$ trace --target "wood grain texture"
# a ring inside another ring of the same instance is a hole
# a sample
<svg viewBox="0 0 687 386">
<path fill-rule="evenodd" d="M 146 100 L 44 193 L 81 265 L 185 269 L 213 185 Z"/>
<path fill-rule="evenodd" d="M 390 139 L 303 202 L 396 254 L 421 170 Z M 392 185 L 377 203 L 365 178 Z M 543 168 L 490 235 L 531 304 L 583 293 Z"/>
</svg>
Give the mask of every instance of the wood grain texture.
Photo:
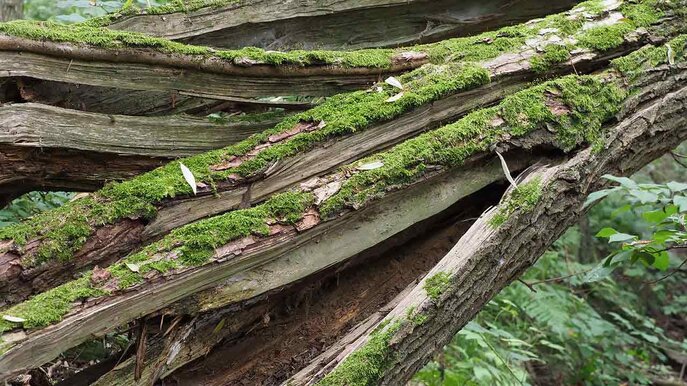
<svg viewBox="0 0 687 386">
<path fill-rule="evenodd" d="M 240 141 L 252 134 L 273 126 L 278 121 L 273 119 L 262 122 L 232 122 L 224 124 L 212 123 L 206 118 L 176 115 L 157 117 L 144 117 L 91 113 L 33 103 L 21 103 L 0 105 L 0 146 L 11 146 L 35 148 L 55 148 L 129 156 L 140 156 L 166 158 L 170 159 L 196 154 L 200 152 L 221 148 Z"/>
</svg>

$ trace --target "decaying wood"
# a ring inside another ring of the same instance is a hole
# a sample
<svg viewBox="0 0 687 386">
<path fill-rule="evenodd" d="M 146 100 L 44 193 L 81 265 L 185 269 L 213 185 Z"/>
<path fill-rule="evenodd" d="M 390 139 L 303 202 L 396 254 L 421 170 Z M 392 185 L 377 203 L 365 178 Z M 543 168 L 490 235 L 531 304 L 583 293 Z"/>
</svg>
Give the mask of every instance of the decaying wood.
<svg viewBox="0 0 687 386">
<path fill-rule="evenodd" d="M 357 49 L 375 47 L 387 47 L 429 42 L 445 38 L 477 33 L 567 9 L 577 2 L 573 0 L 544 3 L 534 0 L 451 1 L 395 0 L 337 1 L 329 0 L 288 1 L 269 0 L 265 1 L 236 2 L 223 6 L 209 7 L 198 10 L 163 14 L 146 14 L 118 17 L 108 24 L 109 28 L 135 31 L 190 43 L 228 48 L 240 48 L 246 46 L 255 46 L 272 50 L 309 49 Z"/>
<path fill-rule="evenodd" d="M 265 64 L 237 65 L 231 61 L 174 53 L 168 53 L 147 49 L 106 49 L 75 44 L 31 40 L 0 33 L 0 67 L 7 78 L 26 77 L 50 81 L 131 90 L 166 92 L 185 92 L 209 99 L 213 96 L 249 98 L 286 95 L 293 96 L 321 96 L 364 87 L 376 81 L 385 74 L 392 74 L 416 68 L 428 61 L 427 55 L 416 55 L 405 60 L 401 51 L 387 68 L 367 67 L 348 67 L 341 65 L 297 65 L 293 64 L 275 65 Z"/>
<path fill-rule="evenodd" d="M 267 269 L 288 265 L 289 261 L 301 261 L 297 266 L 292 266 L 292 276 L 278 275 L 271 280 L 263 277 L 265 285 L 233 296 L 231 300 L 236 301 L 262 293 L 342 261 L 390 237 L 415 223 L 440 212 L 458 200 L 503 177 L 499 163 L 494 160 L 486 165 L 474 164 L 417 184 L 399 194 L 393 194 L 378 203 L 325 223 L 297 235 L 294 229 L 288 229 L 247 248 L 236 258 L 230 250 L 218 248 L 215 263 L 177 273 L 165 280 L 154 280 L 138 287 L 133 291 L 111 296 L 79 308 L 55 325 L 29 333 L 0 357 L 0 378 L 4 379 L 50 360 L 66 349 L 79 344 L 91 337 L 102 335 L 116 327 L 166 306 L 196 292 L 211 288 L 233 276 L 255 270 L 252 275 L 259 275 L 261 266 Z M 521 167 L 532 160 L 522 157 L 510 163 Z"/>
<path fill-rule="evenodd" d="M 328 374 L 335 374 L 338 367 L 355 353 L 360 351 L 373 335 L 391 331 L 390 336 L 386 342 L 385 360 L 378 377 L 370 379 L 371 383 L 383 385 L 403 384 L 418 370 L 501 289 L 519 276 L 570 226 L 574 224 L 583 210 L 582 205 L 587 195 L 608 183 L 599 178 L 605 174 L 628 175 L 676 146 L 687 138 L 687 96 L 686 75 L 684 70 L 678 74 L 653 77 L 656 83 L 645 88 L 622 114 L 619 123 L 611 130 L 603 151 L 584 150 L 566 162 L 540 168 L 527 177 L 528 182 L 539 178 L 542 194 L 532 211 L 517 211 L 500 227 L 494 228 L 489 222 L 496 210 L 491 210 L 481 217 L 432 271 L 383 319 L 388 323 L 373 332 L 380 324 L 368 328 L 367 333 L 346 346 L 335 359 L 315 366 L 321 370 L 315 374 L 310 367 L 285 383 L 292 385 L 310 385 Z M 449 285 L 437 301 L 429 298 L 425 289 L 426 279 L 442 272 L 450 277 Z M 408 320 L 408 315 L 421 315 L 425 320 L 419 324 Z"/>
<path fill-rule="evenodd" d="M 49 327 L 23 330 L 19 324 L 0 338 L 0 381 L 40 365 L 70 348 L 137 320 L 141 321 L 136 355 L 117 368 L 124 381 L 153 382 L 206 353 L 224 338 L 238 346 L 225 348 L 230 353 L 249 343 L 252 331 L 269 323 L 270 303 L 261 303 L 276 293 L 349 264 L 353 257 L 412 228 L 417 223 L 445 212 L 452 204 L 505 177 L 501 164 L 490 149 L 477 150 L 457 168 L 430 164 L 419 179 L 385 189 L 364 205 L 340 210 L 335 217 L 320 216 L 321 201 L 315 191 L 348 181 L 356 172 L 335 168 L 457 118 L 482 105 L 491 104 L 538 76 L 594 71 L 614 57 L 633 50 L 648 41 L 661 45 L 667 36 L 643 28 L 627 34 L 625 44 L 603 55 L 586 49 L 574 49 L 568 62 L 551 66 L 546 74 L 534 74 L 530 60 L 541 52 L 549 31 L 517 51 L 479 64 L 491 74 L 492 84 L 447 96 L 388 121 L 375 123 L 358 133 L 324 141 L 305 154 L 281 159 L 253 177 L 202 184 L 198 197 L 180 196 L 160 203 L 154 220 L 124 218 L 98 227 L 68 263 L 53 262 L 31 269 L 22 270 L 22 249 L 10 241 L 0 244 L 0 290 L 5 304 L 20 301 L 35 291 L 48 289 L 66 281 L 97 263 L 104 267 L 175 228 L 201 218 L 255 204 L 287 188 L 319 199 L 309 204 L 298 223 L 270 219 L 263 221 L 267 231 L 211 246 L 213 255 L 201 265 L 181 264 L 171 270 L 151 270 L 140 283 L 118 289 L 118 277 L 93 298 L 68 305 L 69 312 Z M 576 218 L 585 195 L 601 186 L 601 173 L 628 174 L 687 137 L 687 64 L 673 64 L 668 50 L 669 65 L 651 69 L 641 80 L 640 90 L 627 100 L 617 122 L 608 122 L 604 152 L 575 148 L 576 153 L 563 155 L 553 127 L 542 124 L 525 136 L 498 136 L 498 147 L 513 171 L 547 160 L 524 178 L 540 183 L 544 191 L 531 212 L 517 211 L 499 228 L 489 223 L 493 210 L 482 217 L 427 277 L 442 273 L 451 279 L 439 298 L 428 298 L 424 280 L 374 314 L 370 308 L 355 317 L 369 318 L 338 342 L 344 330 L 340 324 L 324 339 L 331 348 L 322 347 L 310 355 L 323 354 L 291 379 L 291 384 L 312 384 L 325 376 L 346 378 L 341 373 L 370 339 L 384 333 L 390 336 L 378 376 L 367 383 L 396 384 L 404 382 L 496 293 L 525 270 Z M 43 90 L 35 101 L 57 100 L 44 91 L 54 82 L 72 88 L 79 84 L 87 97 L 98 99 L 91 91 L 125 89 L 146 93 L 140 112 L 169 109 L 170 102 L 148 103 L 160 95 L 170 95 L 173 110 L 178 94 L 187 104 L 182 111 L 222 109 L 225 104 L 274 105 L 249 99 L 288 91 L 288 95 L 323 95 L 370 81 L 389 70 L 333 66 L 271 66 L 255 63 L 244 65 L 136 49 L 106 50 L 72 44 L 19 39 L 0 34 L 0 65 L 9 64 L 0 81 L 1 100 L 28 101 L 35 90 Z M 7 195 L 20 193 L 30 183 L 49 188 L 97 186 L 109 179 L 120 178 L 201 147 L 192 130 L 210 130 L 216 134 L 208 148 L 222 146 L 227 128 L 190 117 L 141 117 L 108 115 L 30 103 L 0 105 L 0 189 L 5 181 Z M 148 341 L 149 320 L 167 314 L 175 315 L 167 334 Z M 676 34 L 684 22 L 668 16 L 657 26 Z M 424 63 L 428 58 L 419 56 L 390 69 L 402 72 Z M 601 82 L 627 81 L 620 88 L 630 88 L 630 80 L 615 72 L 605 72 Z M 177 258 L 176 251 L 165 247 L 154 252 L 163 264 Z M 572 110 L 546 105 L 556 117 Z M 245 311 L 225 332 L 226 319 Z M 505 120 L 492 119 L 483 125 L 498 128 Z M 308 123 L 313 130 L 326 126 L 326 120 Z M 21 84 L 31 77 L 43 80 L 26 87 Z M 26 245 L 29 250 L 40 244 L 39 237 Z M 215 79 L 218 87 L 199 89 Z M 175 129 L 181 139 L 166 140 Z M 49 167 L 41 157 L 59 161 Z M 294 373 L 296 368 L 279 374 L 283 378 Z M 293 136 L 277 134 L 273 142 Z M 315 331 L 307 338 L 319 341 Z"/>
<path fill-rule="evenodd" d="M 155 158 L 136 156 L 116 156 L 97 153 L 56 149 L 49 149 L 21 147 L 0 145 L 0 207 L 4 207 L 12 199 L 27 192 L 38 189 L 42 190 L 93 191 L 101 187 L 104 182 L 131 178 L 137 175 L 142 171 L 154 169 L 168 162 L 168 158 Z"/>
<path fill-rule="evenodd" d="M 274 193 L 332 170 L 381 149 L 386 148 L 426 130 L 437 127 L 440 123 L 456 119 L 475 108 L 492 104 L 507 95 L 526 86 L 530 81 L 543 75 L 530 70 L 530 58 L 536 54 L 536 49 L 528 46 L 517 53 L 509 53 L 480 64 L 489 71 L 492 79 L 490 83 L 476 89 L 449 95 L 437 101 L 415 109 L 390 121 L 374 124 L 363 131 L 341 138 L 323 143 L 306 153 L 281 160 L 266 173 L 250 180 L 229 184 L 219 184 L 214 191 L 202 191 L 193 197 L 179 196 L 161 203 L 155 218 L 147 223 L 142 219 L 136 220 L 139 226 L 131 227 L 131 234 L 126 239 L 133 243 L 116 250 L 100 249 L 90 250 L 95 244 L 87 244 L 77 253 L 79 261 L 87 263 L 81 268 L 116 260 L 123 249 L 133 250 L 143 243 L 161 236 L 175 228 L 202 218 L 238 208 L 246 198 L 246 193 L 250 188 L 250 203 L 260 202 Z M 19 275 L 16 270 L 21 268 L 16 264 L 13 271 L 0 272 L 0 292 L 12 302 L 19 301 L 33 292 L 47 289 L 70 277 L 75 267 L 58 263 L 50 263 Z M 553 66 L 547 74 L 551 76 L 577 71 L 581 73 L 594 71 L 607 63 L 609 59 L 628 53 L 650 40 L 660 40 L 665 38 L 644 33 L 636 36 L 617 49 L 601 54 L 584 49 L 573 53 L 569 62 Z M 21 253 L 7 252 L 1 260 L 7 262 L 21 260 Z M 107 244 L 108 232 L 98 232 L 98 238 Z M 22 253 L 31 254 L 31 248 Z M 672 22 L 666 20 L 664 26 Z"/>
<path fill-rule="evenodd" d="M 214 123 L 208 119 L 177 115 L 161 117 L 143 117 L 90 113 L 31 103 L 0 105 L 0 145 L 32 148 L 59 149 L 131 156 L 139 156 L 165 158 L 177 158 L 227 146 L 274 125 L 279 121 L 273 118 L 266 121 Z"/>
</svg>

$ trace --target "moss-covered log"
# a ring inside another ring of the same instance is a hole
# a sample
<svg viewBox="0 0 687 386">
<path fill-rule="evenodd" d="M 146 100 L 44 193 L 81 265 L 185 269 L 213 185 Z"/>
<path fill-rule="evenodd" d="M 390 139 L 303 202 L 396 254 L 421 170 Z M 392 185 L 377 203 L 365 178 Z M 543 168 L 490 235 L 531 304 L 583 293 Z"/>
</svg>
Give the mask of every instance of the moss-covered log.
<svg viewBox="0 0 687 386">
<path fill-rule="evenodd" d="M 520 183 L 519 188 L 506 197 L 503 203 L 480 218 L 444 258 L 380 323 L 368 328 L 365 334 L 339 348 L 338 353 L 328 353 L 331 360 L 316 360 L 315 364 L 285 383 L 289 385 L 395 385 L 405 383 L 418 370 L 501 289 L 521 275 L 582 214 L 585 196 L 608 183 L 600 178 L 603 174 L 628 175 L 676 146 L 687 138 L 685 110 L 687 106 L 686 67 L 680 64 L 680 71 L 674 72 L 664 66 L 661 76 L 650 76 L 641 92 L 634 97 L 619 116 L 620 121 L 608 133 L 601 151 L 589 147 L 564 163 L 537 168 Z M 497 219 L 504 211 L 509 214 L 502 220 Z"/>
<path fill-rule="evenodd" d="M 395 47 L 478 33 L 501 26 L 515 24 L 531 18 L 543 16 L 569 8 L 577 2 L 570 0 L 543 3 L 535 0 L 521 0 L 514 2 L 501 0 L 483 1 L 372 0 L 360 1 L 311 0 L 307 1 L 247 1 L 227 0 L 158 7 L 144 10 L 131 7 L 114 14 L 89 22 L 94 25 L 107 26 L 112 29 L 135 31 L 188 43 L 227 48 L 237 48 L 252 46 L 273 50 L 312 49 L 356 49 L 378 47 Z"/>
<path fill-rule="evenodd" d="M 179 228 L 166 237 L 107 269 L 97 269 L 81 278 L 39 295 L 28 301 L 5 310 L 6 314 L 22 319 L 26 333 L 7 322 L 2 322 L 6 352 L 0 359 L 0 374 L 6 376 L 44 361 L 93 334 L 101 334 L 112 328 L 113 322 L 124 323 L 151 312 L 195 292 L 211 287 L 232 276 L 241 274 L 229 283 L 220 305 L 257 295 L 266 290 L 284 285 L 341 261 L 442 210 L 461 197 L 498 178 L 501 173 L 497 163 L 483 163 L 493 147 L 504 152 L 514 148 L 531 149 L 542 146 L 569 151 L 583 144 L 598 151 L 608 134 L 601 126 L 624 106 L 636 100 L 627 96 L 637 70 L 669 60 L 683 61 L 685 37 L 672 42 L 669 57 L 665 47 L 644 50 L 617 63 L 620 70 L 593 76 L 572 76 L 545 83 L 510 96 L 496 107 L 476 111 L 455 123 L 412 139 L 387 151 L 357 162 L 336 172 L 301 185 L 297 190 L 274 196 L 260 206 L 235 211 Z M 681 75 L 675 75 L 660 88 L 654 81 L 649 97 L 658 98 L 671 90 Z M 272 264 L 282 275 L 264 274 Z M 74 305 L 74 300 L 92 298 L 84 305 Z M 527 162 L 529 157 L 520 157 L 510 163 Z M 41 347 L 41 355 L 36 355 L 31 347 Z M 327 243 L 319 242 L 326 235 Z"/>
<path fill-rule="evenodd" d="M 628 15 L 622 20 L 603 12 L 590 18 L 606 20 L 600 26 L 582 27 L 588 16 L 581 11 L 596 3 L 588 3 L 567 15 L 558 15 L 531 24 L 537 37 L 528 41 L 529 45 L 548 47 L 560 31 L 571 23 L 578 31 L 577 40 L 592 42 L 597 35 L 616 40 L 599 51 L 581 45 L 563 58 L 550 56 L 555 50 L 542 48 L 540 52 L 527 45 L 515 54 L 507 51 L 521 38 L 504 35 L 491 41 L 460 40 L 482 53 L 465 55 L 493 57 L 478 64 L 461 64 L 429 65 L 398 78 L 405 85 L 402 92 L 389 85 L 382 85 L 380 91 L 357 92 L 331 98 L 313 110 L 288 118 L 273 129 L 228 148 L 182 161 L 193 171 L 199 185 L 197 197 L 189 197 L 191 189 L 183 178 L 177 162 L 125 183 L 108 186 L 91 200 L 73 203 L 61 212 L 40 216 L 21 226 L 7 229 L 0 234 L 14 240 L 6 246 L 3 260 L 11 269 L 4 269 L 2 290 L 10 301 L 20 300 L 35 289 L 44 290 L 63 280 L 72 263 L 64 265 L 60 262 L 74 257 L 87 266 L 116 260 L 122 250 L 132 250 L 145 241 L 159 236 L 176 227 L 200 218 L 263 200 L 273 193 L 318 175 L 375 150 L 388 146 L 448 119 L 454 119 L 479 104 L 488 104 L 540 74 L 547 69 L 550 74 L 575 70 L 581 71 L 595 69 L 612 57 L 629 50 L 650 37 L 660 42 L 661 36 L 637 33 L 638 25 L 650 25 L 662 15 L 661 30 L 669 34 L 681 28 L 684 21 L 667 12 L 647 8 L 647 4 L 632 4 L 620 9 Z M 137 224 L 126 239 L 133 243 L 113 252 L 99 248 L 88 240 L 106 241 L 109 237 L 106 229 L 132 220 Z M 72 224 L 72 228 L 49 231 L 64 222 Z M 402 97 L 394 102 L 386 101 L 394 95 Z"/>
<path fill-rule="evenodd" d="M 498 200 L 505 187 L 500 184 L 480 191 L 465 200 L 460 201 L 438 216 L 416 224 L 386 241 L 346 261 L 344 265 L 335 266 L 309 278 L 249 300 L 199 315 L 177 324 L 167 337 L 156 336 L 158 320 L 153 318 L 151 322 L 151 333 L 147 344 L 142 375 L 137 384 L 151 384 L 156 378 L 175 380 L 181 384 L 226 385 L 249 379 L 255 384 L 276 384 L 291 374 L 290 367 L 297 369 L 299 364 L 318 354 L 317 350 L 327 343 L 332 343 L 358 322 L 370 316 L 374 324 L 392 309 L 378 309 L 400 293 L 405 285 L 414 283 L 435 265 L 469 227 L 470 221 Z M 100 378 L 94 385 L 135 385 L 134 372 L 137 359 L 134 355 Z M 202 358 L 202 370 L 194 364 L 175 370 L 197 358 Z M 165 316 L 163 330 L 168 329 L 174 318 Z M 184 306 L 197 301 L 202 295 L 183 300 Z M 226 372 L 227 367 L 237 371 Z M 215 367 L 222 362 L 220 371 Z M 165 378 L 172 373 L 173 378 Z"/>
</svg>

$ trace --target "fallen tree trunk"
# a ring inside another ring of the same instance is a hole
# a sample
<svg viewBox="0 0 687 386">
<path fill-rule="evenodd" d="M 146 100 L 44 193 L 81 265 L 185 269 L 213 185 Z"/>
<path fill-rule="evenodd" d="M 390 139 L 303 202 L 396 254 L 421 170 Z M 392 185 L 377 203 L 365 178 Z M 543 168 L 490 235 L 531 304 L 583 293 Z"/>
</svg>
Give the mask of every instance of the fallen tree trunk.
<svg viewBox="0 0 687 386">
<path fill-rule="evenodd" d="M 515 191 L 500 206 L 485 213 L 442 260 L 381 322 L 367 328 L 366 333 L 341 346 L 337 358 L 321 360 L 284 383 L 290 385 L 340 385 L 363 384 L 395 385 L 405 383 L 445 344 L 501 289 L 521 275 L 583 213 L 583 202 L 588 194 L 603 187 L 605 183 L 600 178 L 603 174 L 628 175 L 676 146 L 687 138 L 686 124 L 687 92 L 685 72 L 656 79 L 656 84 L 648 86 L 620 116 L 621 120 L 610 133 L 602 151 L 586 149 L 564 163 L 537 168 L 519 184 L 521 190 L 528 184 L 537 188 L 533 201 Z M 660 97 L 651 94 L 658 89 Z M 506 218 L 502 217 L 504 210 L 508 212 Z M 518 203 L 513 207 L 508 200 Z"/>
<path fill-rule="evenodd" d="M 43 229 L 50 228 L 50 214 L 34 220 L 33 228 L 22 228 L 15 241 L 23 239 L 24 247 L 21 242 L 7 245 L 3 257 L 5 269 L 0 271 L 3 280 L 0 289 L 11 303 L 20 300 L 35 290 L 44 290 L 62 282 L 73 271 L 98 264 L 106 265 L 120 257 L 120 253 L 131 250 L 180 226 L 201 218 L 263 200 L 272 194 L 358 158 L 375 150 L 389 146 L 447 119 L 453 119 L 481 104 L 490 104 L 505 94 L 521 87 L 538 74 L 532 68 L 546 62 L 551 74 L 572 70 L 589 71 L 597 68 L 622 52 L 627 52 L 644 40 L 663 40 L 656 35 L 626 33 L 627 41 L 621 38 L 612 49 L 599 52 L 581 48 L 566 55 L 570 63 L 547 62 L 547 42 L 553 40 L 548 31 L 528 44 L 542 43 L 541 54 L 529 46 L 516 54 L 507 52 L 482 63 L 480 67 L 456 65 L 432 66 L 423 68 L 399 78 L 408 90 L 403 92 L 409 103 L 384 101 L 395 92 L 359 92 L 331 99 L 315 109 L 287 120 L 261 137 L 253 137 L 237 145 L 213 154 L 182 161 L 194 171 L 199 186 L 198 196 L 189 197 L 190 188 L 174 164 L 121 185 L 111 187 L 110 192 L 139 191 L 155 199 L 144 197 L 144 203 L 128 192 L 120 198 L 108 198 L 108 193 L 100 193 L 101 198 L 96 200 L 114 209 L 118 207 L 147 208 L 147 216 L 141 211 L 126 211 L 115 218 L 99 220 L 94 214 L 86 216 L 92 222 L 81 225 L 87 227 L 93 243 L 83 238 L 81 231 L 74 236 L 42 236 Z M 126 244 L 115 250 L 103 249 L 98 245 L 109 244 L 108 238 L 122 236 L 107 229 L 127 230 L 117 225 L 117 221 L 129 222 L 133 218 L 136 226 L 130 226 Z M 75 203 L 68 211 L 78 217 L 69 220 L 83 223 L 82 213 L 95 213 L 90 204 Z M 682 28 L 680 19 L 665 17 L 660 25 L 663 30 L 671 33 Z M 618 19 L 603 13 L 591 19 L 601 18 L 601 28 L 611 28 Z M 581 41 L 594 29 L 594 23 L 589 27 L 578 26 Z M 75 257 L 67 264 L 50 262 L 56 252 L 66 260 Z M 536 32 L 549 25 L 549 21 L 541 21 L 531 26 Z M 490 76 L 493 82 L 476 90 Z M 297 154 L 309 148 L 314 149 L 305 155 Z M 580 12 L 567 15 L 573 20 Z"/>
<path fill-rule="evenodd" d="M 182 92 L 209 99 L 216 97 L 236 97 L 249 98 L 284 95 L 320 96 L 365 87 L 383 75 L 411 70 L 429 61 L 429 54 L 437 49 L 436 44 L 417 48 L 425 51 L 410 51 L 402 49 L 376 49 L 353 51 L 303 51 L 279 52 L 249 48 L 237 50 L 216 50 L 208 47 L 187 45 L 145 35 L 80 25 L 70 26 L 22 21 L 0 24 L 0 67 L 7 78 L 27 77 L 53 82 L 62 82 L 127 90 L 155 91 L 162 93 Z"/>
<path fill-rule="evenodd" d="M 605 135 L 600 126 L 622 106 L 636 70 L 645 64 L 647 49 L 620 62 L 623 75 L 611 72 L 589 77 L 569 77 L 543 84 L 509 97 L 498 107 L 474 112 L 459 122 L 411 140 L 387 152 L 370 157 L 338 172 L 301 186 L 300 190 L 275 196 L 260 206 L 232 212 L 178 229 L 167 237 L 105 270 L 95 270 L 81 279 L 56 288 L 5 311 L 9 315 L 24 319 L 24 326 L 39 328 L 25 333 L 4 322 L 4 331 L 15 331 L 4 335 L 7 351 L 0 359 L 0 373 L 4 377 L 37 365 L 92 335 L 102 334 L 112 328 L 113 320 L 121 324 L 152 312 L 188 295 L 214 286 L 233 275 L 245 278 L 230 281 L 220 305 L 241 300 L 284 285 L 344 260 L 352 255 L 389 237 L 414 223 L 441 211 L 460 198 L 499 178 L 501 172 L 498 163 L 482 163 L 492 145 L 504 152 L 513 148 L 532 149 L 543 146 L 570 150 L 583 143 L 600 144 Z M 651 88 L 650 97 L 656 98 L 676 85 L 677 76 Z M 83 305 L 72 306 L 73 301 L 85 297 L 96 297 Z M 528 157 L 519 157 L 509 163 L 529 163 Z M 682 52 L 686 39 L 672 42 Z M 284 275 L 271 275 L 271 265 Z M 318 242 L 326 232 L 328 243 Z M 47 305 L 58 296 L 60 303 Z M 37 355 L 31 347 L 42 347 Z M 297 267 L 288 268 L 297 260 Z M 651 54 L 652 60 L 661 55 Z"/>
<path fill-rule="evenodd" d="M 252 46 L 273 50 L 312 49 L 355 49 L 379 47 L 393 47 L 435 41 L 451 37 L 473 34 L 543 16 L 570 8 L 577 1 L 569 0 L 544 4 L 532 0 L 480 2 L 476 1 L 458 2 L 448 0 L 430 1 L 369 0 L 365 1 L 329 1 L 275 1 L 221 2 L 203 7 L 167 6 L 143 10 L 129 9 L 89 22 L 93 24 L 120 30 L 135 31 L 188 43 L 227 48 L 237 48 Z"/>
</svg>

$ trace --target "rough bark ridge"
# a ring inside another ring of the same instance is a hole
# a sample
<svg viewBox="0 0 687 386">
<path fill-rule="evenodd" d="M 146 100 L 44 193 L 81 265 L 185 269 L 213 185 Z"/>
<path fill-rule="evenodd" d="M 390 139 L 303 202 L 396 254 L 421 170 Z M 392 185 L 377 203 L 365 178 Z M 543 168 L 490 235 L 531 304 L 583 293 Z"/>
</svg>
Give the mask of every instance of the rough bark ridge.
<svg viewBox="0 0 687 386">
<path fill-rule="evenodd" d="M 590 1 L 566 13 L 477 36 L 399 50 L 373 50 L 336 53 L 222 51 L 79 25 L 70 30 L 55 25 L 1 24 L 0 59 L 15 66 L 0 87 L 15 103 L 0 106 L 3 157 L 9 160 L 4 179 L 20 178 L 21 170 L 42 169 L 25 154 L 36 149 L 70 162 L 69 157 L 92 157 L 94 186 L 107 177 L 107 160 L 129 159 L 147 165 L 213 144 L 211 135 L 195 140 L 194 127 L 226 141 L 225 132 L 249 127 L 190 117 L 133 117 L 74 110 L 69 107 L 26 103 L 43 82 L 75 82 L 78 76 L 88 87 L 161 92 L 175 91 L 163 82 L 118 84 L 100 73 L 107 67 L 134 71 L 153 81 L 152 69 L 179 68 L 216 77 L 239 91 L 239 77 L 273 85 L 249 95 L 227 92 L 180 90 L 195 97 L 224 99 L 225 108 L 210 107 L 228 113 L 246 96 L 267 96 L 279 86 L 285 90 L 313 75 L 344 81 L 390 70 L 414 70 L 366 90 L 334 96 L 306 111 L 286 116 L 276 126 L 226 147 L 174 162 L 125 182 L 109 184 L 99 192 L 0 232 L 0 273 L 4 305 L 0 322 L 0 376 L 3 380 L 40 365 L 84 341 L 136 323 L 139 337 L 134 356 L 117 369 L 120 379 L 150 384 L 205 354 L 227 336 L 230 352 L 245 344 L 262 312 L 275 312 L 268 302 L 285 289 L 323 281 L 343 267 L 365 269 L 367 263 L 355 256 L 411 233 L 418 223 L 444 215 L 454 204 L 505 178 L 495 150 L 503 154 L 512 171 L 538 164 L 498 206 L 480 219 L 423 282 L 396 297 L 409 278 L 404 277 L 380 299 L 396 298 L 378 313 L 366 306 L 355 317 L 368 320 L 344 338 L 341 325 L 327 335 L 327 342 L 342 338 L 291 380 L 299 384 L 397 384 L 404 381 L 498 290 L 516 277 L 575 219 L 581 202 L 607 170 L 625 175 L 685 138 L 686 50 L 685 2 Z M 31 72 L 20 73 L 16 52 L 36 62 Z M 62 128 L 60 136 L 50 131 L 46 115 L 55 116 Z M 527 81 L 545 73 L 551 80 L 524 88 Z M 299 369 L 287 369 L 265 383 L 279 382 Z M 261 101 L 246 104 L 261 111 L 275 106 Z M 78 167 L 62 178 L 78 185 Z M 116 134 L 107 142 L 100 140 L 105 125 Z M 178 130 L 180 140 L 165 142 L 165 134 Z M 376 288 L 370 276 L 355 286 Z M 321 331 L 311 330 L 307 339 L 316 342 Z M 9 116 L 26 116 L 18 126 Z M 406 61 L 397 68 L 394 56 Z M 126 141 L 134 134 L 138 145 Z"/>
</svg>

